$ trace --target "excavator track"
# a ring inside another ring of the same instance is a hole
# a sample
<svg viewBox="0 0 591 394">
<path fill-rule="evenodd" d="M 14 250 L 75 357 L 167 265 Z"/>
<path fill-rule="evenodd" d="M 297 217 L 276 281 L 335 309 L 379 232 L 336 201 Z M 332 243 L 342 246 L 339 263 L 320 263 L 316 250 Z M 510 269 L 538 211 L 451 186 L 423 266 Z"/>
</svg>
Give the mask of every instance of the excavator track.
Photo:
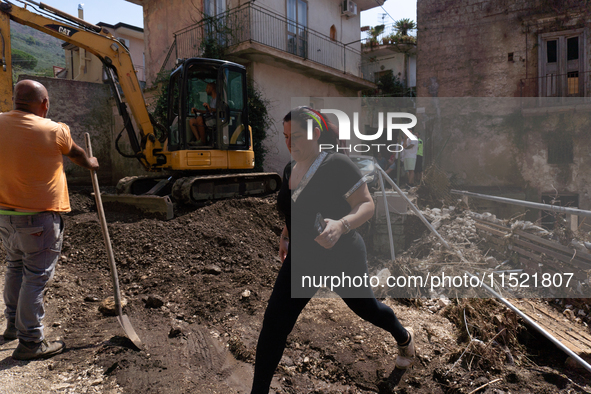
<svg viewBox="0 0 591 394">
<path fill-rule="evenodd" d="M 175 181 L 172 190 L 173 199 L 184 204 L 194 204 L 209 200 L 214 200 L 247 196 L 257 196 L 272 193 L 278 190 L 281 185 L 281 179 L 279 175 L 275 173 L 244 173 L 238 174 L 207 175 L 181 178 Z"/>
<path fill-rule="evenodd" d="M 281 187 L 281 177 L 275 173 L 240 173 L 236 174 L 221 174 L 184 177 L 176 179 L 170 176 L 135 176 L 122 178 L 118 183 L 116 189 L 116 194 L 102 194 L 103 202 L 114 203 L 133 207 L 147 213 L 154 214 L 168 220 L 174 218 L 173 202 L 188 205 L 197 205 L 206 201 L 249 196 L 260 196 L 276 192 Z"/>
</svg>

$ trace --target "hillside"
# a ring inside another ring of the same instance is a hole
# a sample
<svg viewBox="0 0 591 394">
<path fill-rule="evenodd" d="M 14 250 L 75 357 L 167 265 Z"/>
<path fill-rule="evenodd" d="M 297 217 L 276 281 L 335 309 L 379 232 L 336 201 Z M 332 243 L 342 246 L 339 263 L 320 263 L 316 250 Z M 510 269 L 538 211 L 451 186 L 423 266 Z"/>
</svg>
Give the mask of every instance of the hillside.
<svg viewBox="0 0 591 394">
<path fill-rule="evenodd" d="M 21 73 L 52 77 L 53 75 L 53 66 L 65 67 L 65 59 L 64 50 L 61 46 L 63 41 L 29 27 L 11 21 L 11 46 L 13 51 L 18 50 L 22 51 L 34 57 L 38 61 L 33 70 L 22 69 L 22 62 L 20 65 L 15 61 L 13 73 L 13 80 L 16 81 Z"/>
</svg>

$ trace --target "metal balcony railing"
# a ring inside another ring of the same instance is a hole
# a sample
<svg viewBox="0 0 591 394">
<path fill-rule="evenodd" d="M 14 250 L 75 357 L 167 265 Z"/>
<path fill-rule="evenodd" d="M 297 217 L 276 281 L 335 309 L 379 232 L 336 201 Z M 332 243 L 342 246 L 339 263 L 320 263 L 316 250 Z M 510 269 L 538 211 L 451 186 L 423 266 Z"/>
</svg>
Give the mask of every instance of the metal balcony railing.
<svg viewBox="0 0 591 394">
<path fill-rule="evenodd" d="M 541 105 L 545 106 L 554 105 L 568 105 L 591 102 L 591 72 L 582 72 L 576 71 L 563 74 L 548 74 L 544 76 L 522 79 L 520 82 L 520 96 L 523 98 L 538 98 L 538 100 L 524 100 L 532 105 L 538 106 Z"/>
<path fill-rule="evenodd" d="M 341 42 L 335 41 L 305 26 L 296 23 L 272 11 L 250 3 L 238 7 L 213 17 L 206 17 L 198 23 L 176 32 L 174 42 L 170 49 L 161 71 L 172 68 L 171 61 L 173 54 L 175 59 L 202 56 L 208 40 L 224 47 L 227 53 L 231 53 L 236 46 L 245 42 L 258 43 L 299 57 L 357 77 L 363 77 L 361 66 L 364 57 L 362 53 Z"/>
</svg>

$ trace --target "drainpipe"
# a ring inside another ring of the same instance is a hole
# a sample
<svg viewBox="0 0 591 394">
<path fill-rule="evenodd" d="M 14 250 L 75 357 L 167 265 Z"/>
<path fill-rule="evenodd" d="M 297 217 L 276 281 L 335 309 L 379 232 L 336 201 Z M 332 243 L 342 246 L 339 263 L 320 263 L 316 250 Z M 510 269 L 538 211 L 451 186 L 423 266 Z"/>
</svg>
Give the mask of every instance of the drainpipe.
<svg viewBox="0 0 591 394">
<path fill-rule="evenodd" d="M 83 72 L 85 67 L 85 51 L 83 48 L 79 48 L 79 62 L 78 75 L 73 79 L 77 80 Z M 78 7 L 78 18 L 80 19 L 84 19 L 83 16 L 83 4 L 79 4 Z"/>
<path fill-rule="evenodd" d="M 344 59 L 343 70 L 345 74 L 347 73 L 346 60 L 346 54 L 347 46 L 354 43 L 360 42 L 363 40 L 361 39 L 354 41 L 344 44 Z M 359 60 L 362 60 L 363 52 L 361 49 L 361 55 L 360 53 L 361 59 Z"/>
</svg>

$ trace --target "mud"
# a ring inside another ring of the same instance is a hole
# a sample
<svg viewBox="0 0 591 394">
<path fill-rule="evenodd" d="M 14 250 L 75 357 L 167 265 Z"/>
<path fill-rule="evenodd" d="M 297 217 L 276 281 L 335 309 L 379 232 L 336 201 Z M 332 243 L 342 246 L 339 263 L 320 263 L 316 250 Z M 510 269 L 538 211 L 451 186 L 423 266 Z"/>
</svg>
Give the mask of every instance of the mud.
<svg viewBox="0 0 591 394">
<path fill-rule="evenodd" d="M 275 207 L 275 196 L 222 201 L 196 209 L 183 209 L 174 220 L 162 221 L 123 211 L 107 211 L 107 220 L 119 273 L 121 290 L 128 303 L 124 310 L 145 347 L 137 352 L 126 338 L 115 317 L 104 315 L 98 311 L 99 301 L 112 295 L 112 287 L 103 240 L 89 188 L 72 190 L 73 213 L 65 215 L 66 228 L 63 251 L 55 278 L 46 295 L 47 311 L 45 322 L 50 339 L 60 336 L 67 344 L 68 350 L 52 359 L 50 373 L 46 364 L 38 363 L 44 370 L 43 376 L 63 374 L 73 369 L 94 368 L 102 373 L 100 386 L 107 392 L 140 393 L 248 393 L 251 382 L 256 344 L 264 312 L 280 263 L 277 257 L 277 240 L 283 226 Z M 432 302 L 424 299 L 408 300 L 384 299 L 385 303 L 393 308 L 403 324 L 415 328 L 420 355 L 414 369 L 404 372 L 395 370 L 396 344 L 389 335 L 354 315 L 339 298 L 312 299 L 301 316 L 291 336 L 272 387 L 275 393 L 470 393 L 478 387 L 500 378 L 477 393 L 562 393 L 591 392 L 591 375 L 564 365 L 566 357 L 545 340 L 534 334 L 508 310 L 491 300 L 450 300 L 449 305 L 432 309 Z M 73 382 L 49 392 L 93 392 L 91 382 L 85 384 Z M 464 310 L 473 337 L 480 339 L 487 350 L 473 348 L 464 326 Z M 506 331 L 505 338 L 499 339 L 494 317 L 500 315 Z M 501 346 L 490 346 L 491 338 L 497 339 Z"/>
</svg>

